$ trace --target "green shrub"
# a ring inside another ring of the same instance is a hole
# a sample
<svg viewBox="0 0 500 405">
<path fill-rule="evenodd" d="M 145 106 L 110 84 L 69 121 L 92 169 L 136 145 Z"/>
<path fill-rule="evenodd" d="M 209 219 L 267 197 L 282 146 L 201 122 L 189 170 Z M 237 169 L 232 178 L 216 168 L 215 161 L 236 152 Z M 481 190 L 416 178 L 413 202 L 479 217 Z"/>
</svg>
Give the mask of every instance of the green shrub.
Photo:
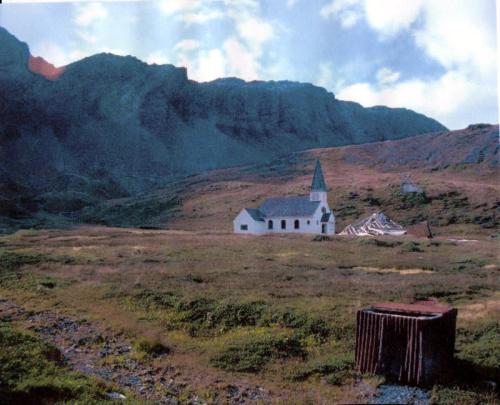
<svg viewBox="0 0 500 405">
<path fill-rule="evenodd" d="M 327 381 L 334 385 L 341 385 L 348 379 L 352 378 L 354 375 L 353 366 L 354 362 L 352 353 L 332 357 L 317 359 L 305 365 L 305 367 L 293 373 L 292 380 L 297 381 L 303 381 L 315 375 L 320 376 L 328 376 Z"/>
<path fill-rule="evenodd" d="M 311 336 L 316 338 L 322 342 L 332 333 L 331 329 L 324 320 L 312 317 L 305 314 L 298 314 L 294 311 L 290 309 L 280 311 L 276 311 L 268 313 L 266 318 L 261 321 L 261 325 L 266 326 L 277 325 L 293 329 L 298 337 L 303 338 Z"/>
<path fill-rule="evenodd" d="M 492 404 L 496 403 L 495 393 L 491 392 L 478 392 L 475 390 L 461 388 L 457 386 L 453 387 L 448 387 L 436 385 L 431 392 L 430 397 L 430 403 L 437 405 L 467 405 L 488 404 Z"/>
<path fill-rule="evenodd" d="M 86 402 L 107 400 L 105 394 L 107 386 L 96 380 L 77 373 L 71 372 L 61 365 L 62 355 L 56 348 L 46 344 L 34 337 L 13 329 L 10 324 L 0 321 L 0 402 L 8 404 L 10 403 L 35 404 L 53 403 L 59 401 Z"/>
<path fill-rule="evenodd" d="M 211 358 L 211 364 L 215 367 L 230 371 L 243 372 L 258 372 L 269 362 L 273 359 L 300 356 L 304 356 L 305 352 L 299 339 L 295 337 L 267 335 L 254 340 L 238 342 Z"/>
<path fill-rule="evenodd" d="M 411 241 L 412 242 L 407 242 L 402 245 L 401 251 L 404 252 L 423 252 L 423 251 L 420 247 L 420 243 Z"/>
<path fill-rule="evenodd" d="M 457 355 L 458 359 L 466 360 L 477 366 L 486 367 L 493 369 L 500 369 L 500 353 L 498 349 L 498 343 L 500 339 L 500 322 L 493 320 L 480 322 L 471 328 L 457 328 L 457 347 L 459 351 Z"/>
<path fill-rule="evenodd" d="M 36 253 L 28 253 L 16 252 L 12 251 L 0 250 L 0 270 L 5 270 L 9 271 L 16 270 L 24 265 L 29 265 L 37 264 L 48 259 L 48 256 Z"/>
<path fill-rule="evenodd" d="M 396 247 L 402 245 L 402 242 L 400 241 L 385 240 L 368 238 L 361 238 L 358 243 L 361 245 L 369 246 L 370 245 L 380 247 L 385 247 L 389 248 Z"/>
<path fill-rule="evenodd" d="M 147 356 L 154 357 L 160 355 L 169 353 L 170 349 L 162 343 L 159 337 L 139 337 L 134 343 L 134 349 L 138 352 L 140 356 Z"/>
<path fill-rule="evenodd" d="M 145 289 L 135 293 L 132 297 L 132 301 L 137 305 L 147 309 L 168 309 L 173 308 L 177 305 L 178 301 L 178 297 L 174 294 L 170 292 L 162 292 Z"/>
</svg>

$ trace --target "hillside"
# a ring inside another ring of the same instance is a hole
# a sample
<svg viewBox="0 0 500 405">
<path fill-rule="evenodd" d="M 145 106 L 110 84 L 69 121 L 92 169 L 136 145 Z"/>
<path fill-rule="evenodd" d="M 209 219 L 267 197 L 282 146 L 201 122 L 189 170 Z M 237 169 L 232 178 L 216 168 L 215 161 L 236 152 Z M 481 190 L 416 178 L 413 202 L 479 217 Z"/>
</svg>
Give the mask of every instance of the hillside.
<svg viewBox="0 0 500 405">
<path fill-rule="evenodd" d="M 46 200 L 46 212 L 27 219 L 3 220 L 15 227 L 24 224 L 37 227 L 48 227 L 65 223 L 80 222 L 117 226 L 147 227 L 188 230 L 232 231 L 232 219 L 244 207 L 256 207 L 268 196 L 308 194 L 315 158 L 321 159 L 329 191 L 329 202 L 337 217 L 337 232 L 348 224 L 377 211 L 383 211 L 403 226 L 410 226 L 426 219 L 435 227 L 457 226 L 462 233 L 477 232 L 491 234 L 498 225 L 500 186 L 498 182 L 498 126 L 475 125 L 463 130 L 363 145 L 318 149 L 295 153 L 268 163 L 210 171 L 203 174 L 174 178 L 164 188 L 138 196 L 110 199 L 95 205 L 88 206 L 62 217 L 58 215 L 62 208 L 60 199 Z M 408 175 L 423 189 L 425 194 L 416 198 L 400 193 L 401 180 Z M 12 208 L 29 210 L 31 201 L 26 200 Z M 9 207 L 6 200 L 2 207 Z"/>
<path fill-rule="evenodd" d="M 419 134 L 446 130 L 443 126 L 434 120 L 409 110 L 382 107 L 364 108 L 358 104 L 339 100 L 325 89 L 308 84 L 284 81 L 274 82 L 246 82 L 233 78 L 219 79 L 205 84 L 189 80 L 186 69 L 168 65 L 150 65 L 130 56 L 124 57 L 107 54 L 94 55 L 61 68 L 56 68 L 41 58 L 32 58 L 28 46 L 0 27 L 0 172 L 3 198 L 9 200 L 15 195 L 28 209 L 12 213 L 11 217 L 30 216 L 33 212 L 72 213 L 113 198 L 128 197 L 152 191 L 169 184 L 174 176 L 183 176 L 211 169 L 265 162 L 301 150 L 403 138 Z"/>
</svg>

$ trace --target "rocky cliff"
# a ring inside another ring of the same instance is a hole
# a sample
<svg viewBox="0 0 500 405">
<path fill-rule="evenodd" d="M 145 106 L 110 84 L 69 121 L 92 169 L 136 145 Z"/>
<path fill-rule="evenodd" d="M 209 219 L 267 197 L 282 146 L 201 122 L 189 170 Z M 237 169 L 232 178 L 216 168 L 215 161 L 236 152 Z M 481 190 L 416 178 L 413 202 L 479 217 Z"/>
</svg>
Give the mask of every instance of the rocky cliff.
<svg viewBox="0 0 500 405">
<path fill-rule="evenodd" d="M 103 54 L 95 55 L 58 69 L 43 60 L 31 58 L 28 46 L 0 27 L 0 186 L 5 205 L 11 207 L 12 199 L 21 196 L 28 199 L 33 209 L 54 212 L 71 212 L 105 199 L 127 196 L 156 189 L 173 177 L 210 169 L 266 161 L 272 158 L 308 148 L 356 144 L 406 137 L 445 129 L 439 122 L 409 110 L 381 107 L 365 108 L 355 103 L 337 100 L 333 94 L 310 84 L 283 81 L 275 82 L 247 82 L 232 78 L 200 83 L 188 79 L 186 70 L 169 65 L 148 65 L 135 58 Z"/>
</svg>

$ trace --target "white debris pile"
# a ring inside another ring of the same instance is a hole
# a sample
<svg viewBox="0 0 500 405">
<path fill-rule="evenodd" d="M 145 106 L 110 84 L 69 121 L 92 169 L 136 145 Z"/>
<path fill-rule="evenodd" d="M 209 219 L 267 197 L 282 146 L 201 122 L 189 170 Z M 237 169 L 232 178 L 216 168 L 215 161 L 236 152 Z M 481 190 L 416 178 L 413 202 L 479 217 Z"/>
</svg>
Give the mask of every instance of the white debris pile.
<svg viewBox="0 0 500 405">
<path fill-rule="evenodd" d="M 381 212 L 377 212 L 364 219 L 361 220 L 356 223 L 347 226 L 339 235 L 367 236 L 374 235 L 381 235 L 400 236 L 406 234 L 406 230 L 400 225 L 393 221 Z"/>
</svg>

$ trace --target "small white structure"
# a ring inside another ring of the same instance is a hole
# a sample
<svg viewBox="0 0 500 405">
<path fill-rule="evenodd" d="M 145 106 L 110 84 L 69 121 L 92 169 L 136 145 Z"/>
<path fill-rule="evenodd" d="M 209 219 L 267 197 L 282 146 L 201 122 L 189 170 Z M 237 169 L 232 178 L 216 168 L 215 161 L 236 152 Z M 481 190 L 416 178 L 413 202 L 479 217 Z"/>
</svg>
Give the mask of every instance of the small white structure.
<svg viewBox="0 0 500 405">
<path fill-rule="evenodd" d="M 335 216 L 328 206 L 327 195 L 327 190 L 319 160 L 317 160 L 309 196 L 278 197 L 266 199 L 258 208 L 244 208 L 233 221 L 234 232 L 241 234 L 291 233 L 321 234 L 330 235 L 335 234 Z"/>
<path fill-rule="evenodd" d="M 400 236 L 406 234 L 406 230 L 400 225 L 389 218 L 382 212 L 377 212 L 353 224 L 347 226 L 339 235 L 362 236 L 375 236 L 379 235 Z"/>
</svg>

